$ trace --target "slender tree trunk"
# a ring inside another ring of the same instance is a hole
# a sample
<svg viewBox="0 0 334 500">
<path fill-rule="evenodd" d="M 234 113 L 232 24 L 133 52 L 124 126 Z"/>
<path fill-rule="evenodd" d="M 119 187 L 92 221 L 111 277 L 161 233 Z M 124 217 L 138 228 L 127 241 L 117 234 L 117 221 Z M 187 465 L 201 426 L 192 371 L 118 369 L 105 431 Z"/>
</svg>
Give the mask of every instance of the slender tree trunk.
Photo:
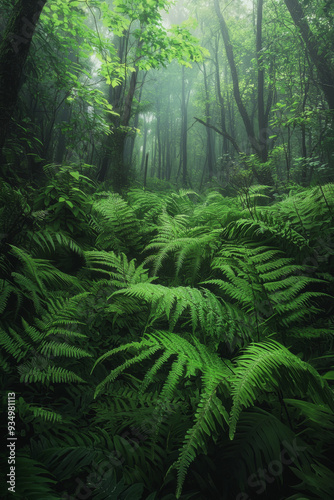
<svg viewBox="0 0 334 500">
<path fill-rule="evenodd" d="M 207 166 L 209 179 L 211 182 L 212 176 L 213 178 L 214 161 L 213 138 L 212 129 L 209 125 L 207 128 L 206 126 L 207 140 L 206 150 L 207 154 Z M 211 120 L 209 96 L 209 92 L 207 78 L 206 67 L 204 62 L 203 65 L 203 75 L 204 79 L 205 99 L 205 105 L 206 123 L 211 126 Z"/>
<path fill-rule="evenodd" d="M 137 112 L 135 116 L 133 126 L 135 130 L 134 131 L 128 138 L 127 149 L 128 149 L 127 154 L 127 161 L 130 165 L 133 157 L 133 153 L 136 139 L 136 129 L 138 129 L 139 117 L 140 112 Z M 143 77 L 141 85 L 138 98 L 138 104 L 140 104 L 142 96 L 142 92 L 147 73 L 146 71 Z"/>
<path fill-rule="evenodd" d="M 253 145 L 255 149 L 259 152 L 260 149 L 255 136 L 253 125 L 251 122 L 248 114 L 241 97 L 239 85 L 239 80 L 235 61 L 233 47 L 229 35 L 228 29 L 226 23 L 219 6 L 219 0 L 214 0 L 215 9 L 219 22 L 220 28 L 222 35 L 224 43 L 226 54 L 228 61 L 231 73 L 233 85 L 233 91 L 235 100 L 240 114 L 244 123 L 246 130 L 247 134 Z"/>
<path fill-rule="evenodd" d="M 267 127 L 263 126 L 259 131 L 259 140 L 255 134 L 253 124 L 247 111 L 242 99 L 239 86 L 239 80 L 234 56 L 233 47 L 229 35 L 228 29 L 223 15 L 220 8 L 219 0 L 214 0 L 214 4 L 220 27 L 224 43 L 227 58 L 231 73 L 234 97 L 240 114 L 244 124 L 249 141 L 257 154 L 262 161 L 266 157 L 266 153 L 263 157 L 263 153 L 267 143 Z M 258 170 L 254 165 L 252 169 L 255 176 L 261 184 L 273 185 L 274 183 L 270 169 L 264 169 Z M 258 0 L 258 16 L 260 10 L 260 25 L 257 31 L 257 44 L 262 44 L 262 36 L 260 36 L 262 25 L 262 0 Z M 260 68 L 259 78 L 261 99 L 261 119 L 265 122 L 266 115 L 264 111 L 263 94 L 263 87 L 261 91 L 263 75 Z M 267 106 L 268 116 L 269 111 Z"/>
<path fill-rule="evenodd" d="M 143 146 L 142 160 L 141 163 L 140 171 L 142 172 L 144 166 L 146 153 L 147 141 L 148 127 L 144 117 L 144 123 L 143 121 L 144 127 Z"/>
<path fill-rule="evenodd" d="M 157 139 L 155 134 L 153 141 L 153 145 L 154 151 L 153 161 L 151 169 L 151 177 L 153 177 L 155 176 L 156 168 L 157 150 Z"/>
<path fill-rule="evenodd" d="M 332 60 L 332 52 L 325 49 L 322 38 L 317 39 L 311 30 L 299 0 L 284 0 L 292 18 L 294 23 L 298 28 L 303 39 L 312 62 L 316 68 L 320 84 L 328 104 L 329 108 L 332 112 L 332 120 L 334 120 L 334 66 Z"/>
<path fill-rule="evenodd" d="M 187 114 L 187 107 L 185 91 L 185 69 L 182 65 L 182 82 L 181 105 L 182 120 L 181 141 L 181 151 L 180 158 L 182 162 L 182 183 L 183 187 L 187 186 L 188 179 L 187 164 L 187 121 L 188 123 Z"/>
<path fill-rule="evenodd" d="M 218 38 L 216 38 L 215 57 L 215 65 L 216 87 L 218 99 L 220 108 L 220 112 L 221 130 L 226 134 L 226 117 L 225 102 L 224 97 L 221 91 L 220 79 L 220 75 L 218 55 Z M 228 154 L 228 141 L 225 135 L 223 141 L 222 154 Z"/>
<path fill-rule="evenodd" d="M 45 4 L 47 0 L 17 0 L 13 9 L 13 11 L 7 26 L 0 45 L 0 154 L 4 145 L 12 117 L 17 103 L 24 66 L 29 53 L 30 48 L 35 29 Z"/>
<path fill-rule="evenodd" d="M 305 122 L 301 121 L 301 155 L 303 159 L 301 181 L 302 185 L 306 186 L 307 182 L 307 162 L 306 160 L 307 156 L 306 133 L 306 127 Z M 304 87 L 304 94 L 302 106 L 302 111 L 304 114 L 308 95 L 309 83 L 307 80 L 303 86 L 303 82 L 301 87 Z M 304 70 L 301 74 L 303 75 L 303 79 L 305 80 L 305 65 Z"/>
<path fill-rule="evenodd" d="M 56 151 L 55 156 L 55 162 L 59 164 L 61 164 L 63 160 L 66 149 L 66 138 L 65 133 L 64 135 L 60 128 L 59 130 L 58 139 Z M 63 107 L 59 121 L 60 123 L 69 121 L 72 112 L 72 108 L 68 105 L 64 104 Z"/>
<path fill-rule="evenodd" d="M 157 116 L 156 127 L 157 147 L 158 168 L 157 174 L 159 179 L 161 179 L 161 152 L 162 154 L 161 148 L 161 128 L 160 107 L 160 101 L 158 98 L 157 105 Z"/>
<path fill-rule="evenodd" d="M 262 29 L 263 7 L 263 0 L 258 0 L 257 5 L 256 44 L 257 63 L 258 71 L 258 124 L 259 132 L 260 152 L 261 160 L 266 163 L 268 155 L 267 132 L 267 125 L 265 117 L 264 94 L 264 74 L 263 63 L 261 59 L 262 43 Z"/>
<path fill-rule="evenodd" d="M 145 162 L 144 177 L 144 181 L 143 185 L 145 189 L 147 181 L 147 177 L 148 163 L 149 153 L 147 153 L 146 155 Z"/>
<path fill-rule="evenodd" d="M 109 91 L 109 103 L 113 105 L 114 110 L 120 114 L 119 118 L 112 117 L 111 126 L 111 134 L 106 137 L 105 142 L 105 153 L 99 175 L 99 180 L 102 181 L 109 178 L 112 180 L 114 189 L 118 192 L 122 190 L 128 184 L 129 169 L 129 165 L 124 162 L 124 154 L 126 138 L 128 133 L 124 128 L 128 127 L 131 116 L 132 105 L 137 83 L 139 69 L 137 66 L 131 74 L 128 92 L 126 94 L 126 80 L 120 85 L 113 88 L 110 84 Z M 119 45 L 119 51 L 120 59 L 123 57 L 125 49 L 124 45 L 125 41 L 121 39 Z M 137 46 L 139 51 L 143 43 L 142 40 Z M 121 130 L 119 127 L 123 127 Z"/>
</svg>

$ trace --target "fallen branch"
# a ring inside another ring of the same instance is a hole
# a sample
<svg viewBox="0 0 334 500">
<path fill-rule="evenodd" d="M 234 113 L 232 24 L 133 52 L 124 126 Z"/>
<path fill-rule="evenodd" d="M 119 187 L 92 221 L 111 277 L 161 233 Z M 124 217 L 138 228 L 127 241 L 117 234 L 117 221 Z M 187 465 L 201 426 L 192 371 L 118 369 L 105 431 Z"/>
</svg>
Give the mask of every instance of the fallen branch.
<svg viewBox="0 0 334 500">
<path fill-rule="evenodd" d="M 202 120 L 196 117 L 194 117 L 195 120 L 207 127 L 212 129 L 216 132 L 229 140 L 238 154 L 242 153 L 237 143 L 234 138 L 227 133 L 220 130 L 214 126 L 205 122 Z"/>
</svg>

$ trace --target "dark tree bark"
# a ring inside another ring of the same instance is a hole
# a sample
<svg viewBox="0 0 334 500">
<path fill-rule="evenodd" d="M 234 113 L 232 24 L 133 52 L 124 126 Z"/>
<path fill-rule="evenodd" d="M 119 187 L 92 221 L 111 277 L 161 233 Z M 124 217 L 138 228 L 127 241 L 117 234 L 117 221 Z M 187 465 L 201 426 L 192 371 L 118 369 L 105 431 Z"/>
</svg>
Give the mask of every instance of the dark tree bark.
<svg viewBox="0 0 334 500">
<path fill-rule="evenodd" d="M 263 0 L 258 0 L 257 5 L 257 13 L 256 36 L 256 52 L 257 56 L 258 76 L 258 117 L 259 139 L 261 149 L 260 153 L 262 162 L 267 162 L 268 152 L 268 145 L 265 129 L 266 131 L 267 125 L 265 117 L 264 94 L 264 74 L 263 65 L 261 60 L 262 42 L 262 29 L 263 7 Z"/>
<path fill-rule="evenodd" d="M 224 137 L 231 142 L 236 152 L 239 154 L 241 153 L 240 147 L 238 145 L 236 141 L 232 136 L 225 132 L 220 130 L 216 127 L 210 124 L 205 122 L 202 120 L 198 118 L 194 117 L 194 119 L 206 127 L 209 128 L 213 130 Z"/>
<path fill-rule="evenodd" d="M 214 159 L 214 155 L 213 138 L 212 129 L 209 127 L 206 128 L 207 138 L 207 143 L 206 147 L 207 157 L 207 166 L 209 178 L 210 182 L 212 180 L 215 160 Z M 211 121 L 210 111 L 209 92 L 207 78 L 205 63 L 203 65 L 204 88 L 205 90 L 205 106 L 206 121 L 209 125 Z"/>
<path fill-rule="evenodd" d="M 130 164 L 131 164 L 133 157 L 133 153 L 135 144 L 136 136 L 136 129 L 138 129 L 139 119 L 139 112 L 137 112 L 134 119 L 133 126 L 135 130 L 132 134 L 128 136 L 126 143 L 126 162 Z M 141 104 L 142 92 L 147 74 L 147 72 L 145 72 L 143 76 L 139 92 L 138 99 L 138 104 Z"/>
<path fill-rule="evenodd" d="M 38 20 L 47 0 L 17 0 L 14 6 L 13 11 L 7 26 L 0 45 L 0 154 L 4 145 L 10 124 L 17 102 L 25 63 L 28 56 L 32 40 Z"/>
<path fill-rule="evenodd" d="M 144 166 L 146 154 L 147 142 L 148 126 L 146 123 L 145 118 L 144 116 L 143 126 L 144 130 L 143 141 L 143 149 L 141 165 L 140 170 L 142 173 Z"/>
<path fill-rule="evenodd" d="M 267 160 L 267 125 L 269 113 L 269 106 L 271 102 L 271 95 L 269 91 L 268 103 L 266 111 L 264 109 L 264 72 L 259 64 L 258 81 L 259 86 L 258 90 L 259 120 L 259 133 L 257 138 L 256 136 L 252 121 L 243 102 L 240 91 L 239 84 L 239 80 L 234 56 L 233 47 L 229 35 L 228 29 L 223 15 L 220 8 L 219 0 L 214 0 L 214 4 L 219 23 L 232 78 L 234 96 L 237 106 L 245 127 L 248 138 L 258 157 L 264 162 Z M 269 169 L 261 169 L 261 172 L 253 166 L 253 172 L 259 183 L 269 185 L 273 185 L 274 181 L 271 173 Z M 258 0 L 258 12 L 257 33 L 257 49 L 262 45 L 262 12 L 263 0 Z"/>
<path fill-rule="evenodd" d="M 312 32 L 299 0 L 285 0 L 285 3 L 289 11 L 294 23 L 298 28 L 303 39 L 308 53 L 312 62 L 316 68 L 320 84 L 328 104 L 329 108 L 332 112 L 332 120 L 334 120 L 334 67 L 332 61 L 332 53 L 330 49 L 326 51 L 323 47 L 323 42 L 317 39 Z"/>
<path fill-rule="evenodd" d="M 214 4 L 220 27 L 224 43 L 226 54 L 230 68 L 232 78 L 233 88 L 234 97 L 240 114 L 244 123 L 248 137 L 249 137 L 257 152 L 260 152 L 260 148 L 258 142 L 255 137 L 254 129 L 248 114 L 241 97 L 239 85 L 239 80 L 236 66 L 235 61 L 233 47 L 229 35 L 228 29 L 226 23 L 219 6 L 219 0 L 214 0 Z"/>
<path fill-rule="evenodd" d="M 220 73 L 218 55 L 218 37 L 216 38 L 215 55 L 215 68 L 216 88 L 218 100 L 220 108 L 220 114 L 221 128 L 224 133 L 226 133 L 226 117 L 225 100 L 221 90 L 220 79 Z M 223 143 L 222 154 L 228 154 L 228 141 L 226 135 L 223 138 Z"/>
<path fill-rule="evenodd" d="M 162 148 L 161 143 L 161 133 L 160 120 L 161 122 L 160 115 L 160 108 L 159 103 L 158 101 L 157 110 L 157 115 L 156 132 L 157 138 L 158 158 L 158 178 L 160 179 L 162 178 L 161 173 Z"/>
<path fill-rule="evenodd" d="M 169 94 L 168 101 L 167 115 L 166 134 L 166 149 L 165 164 L 166 180 L 169 181 L 171 176 L 171 151 L 170 130 L 170 96 Z"/>
<path fill-rule="evenodd" d="M 148 163 L 149 153 L 147 153 L 146 156 L 145 161 L 144 178 L 144 184 L 143 182 L 144 189 L 146 187 L 147 177 Z"/>
<path fill-rule="evenodd" d="M 186 188 L 188 180 L 187 163 L 187 121 L 188 123 L 187 114 L 187 107 L 185 91 L 185 70 L 183 65 L 182 67 L 182 82 L 181 105 L 182 120 L 181 141 L 181 152 L 180 156 L 182 163 L 182 185 Z"/>
<path fill-rule="evenodd" d="M 125 90 L 127 86 L 126 81 L 114 88 L 110 84 L 109 91 L 109 102 L 113 107 L 114 111 L 120 115 L 118 117 L 112 116 L 110 125 L 111 133 L 105 138 L 105 152 L 98 178 L 101 181 L 111 178 L 114 189 L 118 192 L 125 188 L 128 182 L 129 170 L 129 165 L 125 163 L 124 158 L 125 143 L 128 133 L 125 127 L 128 127 L 131 115 L 133 100 L 137 84 L 139 68 L 135 66 L 135 71 L 131 73 L 128 91 Z M 119 43 L 118 55 L 121 62 L 125 56 L 126 49 L 124 39 L 120 38 Z M 141 49 L 143 42 L 139 41 L 137 49 Z"/>
<path fill-rule="evenodd" d="M 60 128 L 59 131 L 57 146 L 55 155 L 55 159 L 54 159 L 56 163 L 61 164 L 63 161 L 66 149 L 66 136 L 62 132 Z M 63 108 L 61 113 L 59 123 L 65 122 L 69 122 L 72 112 L 72 107 L 64 103 Z"/>
</svg>

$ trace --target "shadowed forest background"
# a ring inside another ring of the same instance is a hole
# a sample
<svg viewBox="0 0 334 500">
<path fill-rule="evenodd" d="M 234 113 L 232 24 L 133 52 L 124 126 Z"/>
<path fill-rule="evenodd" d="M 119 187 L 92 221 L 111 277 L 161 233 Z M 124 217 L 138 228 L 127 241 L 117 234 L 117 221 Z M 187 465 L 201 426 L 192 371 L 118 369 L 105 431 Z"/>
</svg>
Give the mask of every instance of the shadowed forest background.
<svg viewBox="0 0 334 500">
<path fill-rule="evenodd" d="M 168 2 L 163 0 L 1 0 L 0 9 L 0 353 L 2 405 L 8 421 L 1 425 L 3 440 L 15 425 L 14 487 L 9 481 L 9 450 L 2 457 L 1 490 L 6 498 L 25 500 L 176 500 L 331 500 L 334 496 L 333 449 L 334 437 L 333 359 L 334 227 L 334 0 L 197 0 Z M 15 410 L 8 410 L 8 393 L 15 393 Z"/>
</svg>

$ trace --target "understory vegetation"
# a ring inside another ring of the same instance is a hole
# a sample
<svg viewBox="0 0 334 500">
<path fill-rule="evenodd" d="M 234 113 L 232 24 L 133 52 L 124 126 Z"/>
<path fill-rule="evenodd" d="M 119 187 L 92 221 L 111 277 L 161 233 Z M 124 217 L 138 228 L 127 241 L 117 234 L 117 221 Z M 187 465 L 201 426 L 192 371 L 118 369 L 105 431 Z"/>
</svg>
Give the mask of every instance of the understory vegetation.
<svg viewBox="0 0 334 500">
<path fill-rule="evenodd" d="M 334 399 L 333 394 L 334 258 L 334 0 L 0 0 L 0 366 L 1 400 L 3 413 L 0 497 L 9 500 L 334 500 Z"/>
<path fill-rule="evenodd" d="M 303 188 L 294 184 L 289 191 L 274 192 L 265 186 L 252 186 L 229 198 L 212 189 L 200 194 L 191 190 L 133 188 L 121 195 L 90 179 L 89 169 L 50 165 L 44 168 L 48 182 L 36 190 L 1 183 L 0 242 L 1 383 L 5 404 L 8 392 L 16 394 L 16 490 L 10 498 L 27 499 L 165 500 L 170 499 L 330 499 L 334 497 L 333 461 L 331 451 L 334 435 L 333 364 L 334 184 Z M 0 488 L 7 491 L 6 478 Z"/>
</svg>

